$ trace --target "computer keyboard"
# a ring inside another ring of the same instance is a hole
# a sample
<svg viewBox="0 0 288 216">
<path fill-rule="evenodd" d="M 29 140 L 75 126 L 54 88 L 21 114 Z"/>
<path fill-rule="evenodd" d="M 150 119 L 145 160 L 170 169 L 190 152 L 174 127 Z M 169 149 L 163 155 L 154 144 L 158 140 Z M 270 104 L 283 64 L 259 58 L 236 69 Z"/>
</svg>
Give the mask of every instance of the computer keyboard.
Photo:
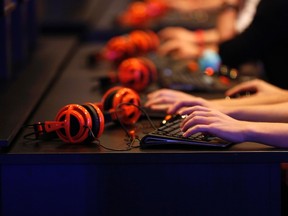
<svg viewBox="0 0 288 216">
<path fill-rule="evenodd" d="M 224 92 L 234 86 L 244 81 L 250 80 L 254 78 L 254 77 L 240 75 L 236 69 L 221 65 L 219 71 L 214 71 L 214 74 L 208 74 L 198 68 L 199 69 L 191 69 L 192 61 L 179 61 L 174 60 L 169 57 L 160 57 L 156 55 L 151 55 L 147 57 L 149 57 L 156 65 L 158 73 L 158 83 L 160 88 L 166 88 L 184 91 L 187 92 Z"/>
<path fill-rule="evenodd" d="M 198 133 L 192 135 L 188 137 L 183 137 L 183 133 L 180 129 L 180 124 L 186 116 L 176 115 L 166 121 L 163 121 L 162 125 L 155 130 L 147 134 L 141 139 L 140 143 L 140 147 L 144 149 L 150 148 L 154 148 L 189 147 L 206 147 L 225 148 L 233 144 L 233 143 L 214 136 L 208 134 Z"/>
<path fill-rule="evenodd" d="M 231 82 L 227 78 L 221 77 L 216 77 L 208 76 L 204 74 L 196 73 L 192 74 L 191 72 L 185 70 L 176 72 L 172 70 L 169 68 L 165 68 L 160 71 L 159 72 L 159 81 L 160 87 L 184 91 L 187 92 L 199 91 L 204 92 L 223 92 L 227 90 L 233 86 Z"/>
</svg>

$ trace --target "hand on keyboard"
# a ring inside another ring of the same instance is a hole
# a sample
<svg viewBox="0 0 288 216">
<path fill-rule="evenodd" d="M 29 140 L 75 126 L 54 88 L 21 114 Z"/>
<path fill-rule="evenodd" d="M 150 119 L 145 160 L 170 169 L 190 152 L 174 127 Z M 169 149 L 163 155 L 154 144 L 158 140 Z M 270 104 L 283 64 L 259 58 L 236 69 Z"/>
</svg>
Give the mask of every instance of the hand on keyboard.
<svg viewBox="0 0 288 216">
<path fill-rule="evenodd" d="M 140 142 L 140 147 L 143 148 L 155 147 L 176 146 L 178 147 L 183 146 L 191 146 L 214 147 L 227 147 L 233 143 L 228 142 L 217 137 L 207 134 L 199 133 L 193 134 L 188 137 L 184 137 L 182 132 L 180 128 L 180 124 L 186 116 L 179 115 L 175 115 L 170 118 L 163 121 L 161 126 L 143 137 Z"/>
</svg>

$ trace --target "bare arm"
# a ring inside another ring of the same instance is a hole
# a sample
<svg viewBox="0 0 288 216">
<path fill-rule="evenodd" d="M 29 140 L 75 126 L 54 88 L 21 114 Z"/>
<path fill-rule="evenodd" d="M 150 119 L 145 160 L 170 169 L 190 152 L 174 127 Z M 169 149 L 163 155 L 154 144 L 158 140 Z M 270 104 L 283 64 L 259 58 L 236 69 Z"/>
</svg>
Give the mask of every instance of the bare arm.
<svg viewBox="0 0 288 216">
<path fill-rule="evenodd" d="M 203 49 L 210 48 L 217 49 L 218 44 L 233 37 L 236 33 L 235 25 L 238 12 L 237 10 L 233 9 L 233 7 L 222 7 L 223 9 L 218 14 L 215 28 L 204 30 L 193 31 L 186 29 L 182 27 L 167 27 L 163 29 L 158 32 L 159 37 L 162 42 L 159 48 L 158 53 L 161 55 L 170 55 L 176 59 L 200 58 Z M 200 1 L 196 0 L 192 0 L 183 2 L 189 3 L 188 2 L 196 8 L 200 8 L 204 5 L 208 6 L 217 5 L 220 9 L 224 2 L 230 5 L 239 5 L 239 0 L 221 0 L 217 1 L 213 0 Z M 181 5 L 178 1 L 174 1 L 177 5 Z"/>
<path fill-rule="evenodd" d="M 184 136 L 188 136 L 198 132 L 202 132 L 212 134 L 222 138 L 236 143 L 245 142 L 256 142 L 265 144 L 276 147 L 284 148 L 288 147 L 288 123 L 278 123 L 256 122 L 245 121 L 237 120 L 217 110 L 204 107 L 200 106 L 194 106 L 191 111 L 190 115 L 185 119 L 180 128 L 184 131 Z"/>
<path fill-rule="evenodd" d="M 167 6 L 175 10 L 185 12 L 190 12 L 196 10 L 207 10 L 215 8 L 218 8 L 223 4 L 224 0 L 176 0 L 178 1 L 172 0 L 165 0 Z"/>
<path fill-rule="evenodd" d="M 224 113 L 236 119 L 242 120 L 262 122 L 284 122 L 288 123 L 288 102 L 285 102 L 281 103 L 265 105 L 254 105 L 242 107 L 235 106 L 233 107 L 224 107 L 220 110 Z"/>
</svg>

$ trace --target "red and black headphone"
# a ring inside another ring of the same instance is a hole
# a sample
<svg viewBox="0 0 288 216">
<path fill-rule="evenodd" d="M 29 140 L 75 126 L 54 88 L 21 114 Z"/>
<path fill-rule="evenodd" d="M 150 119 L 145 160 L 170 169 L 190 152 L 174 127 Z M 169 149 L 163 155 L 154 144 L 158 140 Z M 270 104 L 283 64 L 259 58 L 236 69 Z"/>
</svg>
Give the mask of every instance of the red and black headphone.
<svg viewBox="0 0 288 216">
<path fill-rule="evenodd" d="M 133 58 L 129 58 L 124 60 L 119 64 L 118 69 L 118 74 L 117 72 L 118 79 L 122 85 L 133 89 L 138 92 L 142 91 L 148 87 L 149 85 L 157 80 L 157 71 L 156 67 L 152 61 L 147 58 L 142 57 L 136 58 L 137 57 Z"/>
<path fill-rule="evenodd" d="M 129 33 L 113 37 L 109 40 L 108 40 L 106 44 L 100 51 L 91 53 L 88 57 L 88 65 L 92 65 L 101 60 L 107 61 L 117 65 L 126 58 L 140 56 L 156 50 L 160 43 L 160 41 L 157 34 L 150 30 L 134 30 Z"/>
<path fill-rule="evenodd" d="M 167 13 L 168 7 L 165 1 L 159 0 L 145 0 L 143 1 L 135 1 L 131 2 L 125 10 L 117 17 L 116 22 L 120 25 L 124 27 L 128 27 L 147 28 L 151 23 L 153 21 L 163 16 Z"/>
<path fill-rule="evenodd" d="M 46 121 L 43 123 L 40 122 L 33 125 L 34 129 L 34 134 L 38 140 L 38 138 L 47 137 L 51 134 L 55 135 L 66 143 L 79 143 L 90 142 L 100 137 L 104 131 L 105 123 L 109 121 L 110 119 L 116 122 L 118 121 L 125 125 L 131 125 L 137 122 L 137 121 L 141 115 L 141 110 L 137 107 L 140 107 L 140 97 L 134 90 L 127 88 L 118 86 L 108 90 L 104 95 L 100 103 L 86 103 L 81 105 L 77 104 L 68 104 L 59 110 L 54 121 Z"/>
<path fill-rule="evenodd" d="M 119 64 L 116 70 L 110 71 L 107 75 L 99 77 L 98 80 L 101 88 L 107 88 L 107 86 L 116 84 L 117 85 L 119 84 L 125 87 L 130 88 L 136 91 L 136 92 L 140 92 L 148 88 L 150 84 L 156 81 L 158 76 L 157 70 L 155 65 L 150 59 L 143 57 L 132 57 L 124 60 Z"/>
<path fill-rule="evenodd" d="M 101 101 L 98 105 L 105 115 L 108 114 L 107 120 L 109 117 L 114 121 L 118 121 L 124 124 L 125 125 L 130 125 L 135 124 L 141 115 L 141 110 L 140 112 L 139 108 L 141 105 L 140 101 L 140 97 L 137 92 L 136 93 L 133 89 L 119 86 L 117 86 L 110 88 L 103 96 Z"/>
</svg>

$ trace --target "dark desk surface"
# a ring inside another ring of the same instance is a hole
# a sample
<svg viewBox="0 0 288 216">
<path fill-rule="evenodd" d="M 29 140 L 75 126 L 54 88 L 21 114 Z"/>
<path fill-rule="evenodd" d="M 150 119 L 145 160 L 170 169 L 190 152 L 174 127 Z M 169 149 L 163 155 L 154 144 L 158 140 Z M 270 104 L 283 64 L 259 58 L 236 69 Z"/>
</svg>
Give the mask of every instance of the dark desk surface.
<svg viewBox="0 0 288 216">
<path fill-rule="evenodd" d="M 127 151 L 115 151 L 107 150 L 94 143 L 87 145 L 79 145 L 65 144 L 59 141 L 33 142 L 28 142 L 23 139 L 23 135 L 28 131 L 23 129 L 9 150 L 6 155 L 2 155 L 8 162 L 12 155 L 19 154 L 18 161 L 22 158 L 24 162 L 33 158 L 51 162 L 50 157 L 56 158 L 61 155 L 58 160 L 64 160 L 72 161 L 76 158 L 82 158 L 83 162 L 91 160 L 101 161 L 102 158 L 107 158 L 119 160 L 123 158 L 127 160 L 136 160 L 148 162 L 152 159 L 159 160 L 175 160 L 195 162 L 245 163 L 248 162 L 283 162 L 287 161 L 288 151 L 274 148 L 265 145 L 254 143 L 245 143 L 237 144 L 228 149 L 222 150 L 199 149 L 171 150 L 144 150 L 137 148 Z M 96 49 L 100 45 L 88 43 L 80 45 L 72 59 L 63 70 L 53 84 L 48 93 L 43 96 L 40 103 L 32 114 L 27 123 L 42 122 L 46 120 L 54 120 L 59 109 L 65 105 L 71 103 L 75 103 L 82 104 L 86 102 L 96 102 L 101 100 L 101 94 L 96 81 L 98 76 L 106 73 L 105 66 L 101 65 L 93 68 L 86 67 L 86 57 L 91 51 Z M 112 124 L 105 127 L 103 135 L 99 139 L 101 144 L 107 147 L 123 150 L 127 147 L 124 130 L 119 125 Z M 136 125 L 138 135 L 141 137 L 145 131 L 149 131 L 150 124 L 144 119 L 141 119 Z M 222 97 L 221 93 L 220 95 L 214 95 L 211 97 Z M 204 98 L 212 96 L 203 94 Z M 136 141 L 135 145 L 139 145 Z M 46 157 L 41 156 L 46 155 Z"/>
</svg>

